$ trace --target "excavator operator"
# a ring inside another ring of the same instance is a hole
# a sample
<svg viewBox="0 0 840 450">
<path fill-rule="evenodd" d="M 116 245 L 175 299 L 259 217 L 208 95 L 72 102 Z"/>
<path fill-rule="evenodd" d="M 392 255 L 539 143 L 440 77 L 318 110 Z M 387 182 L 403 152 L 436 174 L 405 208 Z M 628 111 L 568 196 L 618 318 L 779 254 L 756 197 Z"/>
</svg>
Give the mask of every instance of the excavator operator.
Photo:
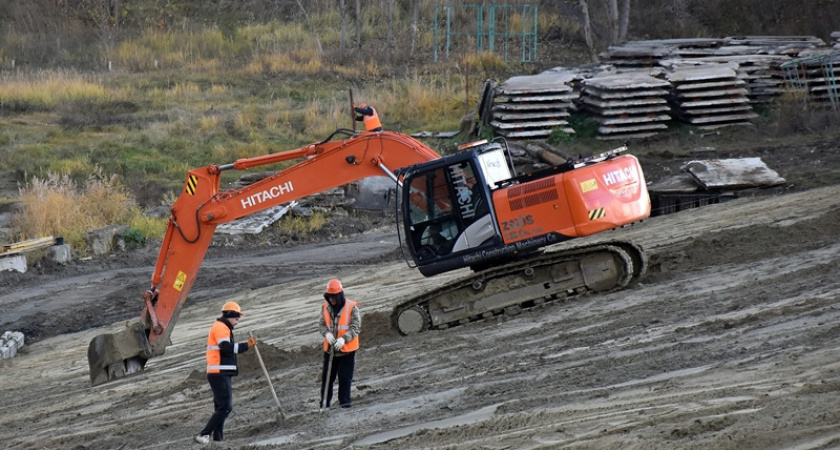
<svg viewBox="0 0 840 450">
<path fill-rule="evenodd" d="M 354 111 L 360 115 L 355 117 L 355 120 L 363 122 L 367 131 L 378 132 L 382 131 L 381 123 L 377 111 L 371 106 L 362 103 L 354 107 Z"/>
</svg>

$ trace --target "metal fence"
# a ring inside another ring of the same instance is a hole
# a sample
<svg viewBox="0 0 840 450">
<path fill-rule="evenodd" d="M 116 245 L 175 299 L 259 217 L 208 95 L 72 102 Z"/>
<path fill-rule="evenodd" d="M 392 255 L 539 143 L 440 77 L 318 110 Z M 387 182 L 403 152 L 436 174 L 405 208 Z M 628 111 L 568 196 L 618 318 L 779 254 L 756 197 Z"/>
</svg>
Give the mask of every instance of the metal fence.
<svg viewBox="0 0 840 450">
<path fill-rule="evenodd" d="M 538 6 L 529 4 L 508 5 L 504 4 L 490 4 L 488 5 L 439 5 L 435 6 L 434 29 L 434 59 L 436 63 L 441 57 L 448 58 L 458 50 L 464 51 L 487 52 L 501 55 L 506 62 L 518 57 L 521 62 L 535 62 L 537 57 Z"/>
</svg>

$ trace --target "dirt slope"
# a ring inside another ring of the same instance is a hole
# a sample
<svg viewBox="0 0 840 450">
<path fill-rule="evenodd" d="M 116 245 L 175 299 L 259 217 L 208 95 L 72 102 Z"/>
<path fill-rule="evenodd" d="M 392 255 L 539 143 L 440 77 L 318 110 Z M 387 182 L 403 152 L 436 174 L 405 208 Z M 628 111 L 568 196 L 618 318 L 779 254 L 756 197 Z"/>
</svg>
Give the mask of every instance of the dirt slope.
<svg viewBox="0 0 840 450">
<path fill-rule="evenodd" d="M 840 447 L 840 326 L 838 264 L 840 252 L 840 185 L 796 193 L 743 199 L 655 218 L 592 239 L 632 238 L 650 253 L 650 273 L 642 283 L 629 290 L 556 303 L 515 316 L 407 338 L 395 336 L 386 323 L 390 305 L 407 294 L 432 287 L 460 274 L 424 279 L 395 258 L 396 240 L 390 231 L 371 232 L 339 243 L 241 257 L 210 257 L 196 289 L 199 299 L 184 309 L 165 356 L 151 360 L 144 375 L 93 388 L 88 386 L 86 345 L 94 335 L 121 327 L 121 323 L 49 337 L 24 348 L 23 354 L 0 365 L 0 440 L 9 449 L 198 448 L 192 441 L 213 408 L 211 396 L 203 376 L 203 346 L 207 330 L 223 301 L 238 300 L 246 312 L 238 336 L 253 331 L 264 340 L 261 349 L 288 419 L 283 427 L 275 423 L 275 404 L 252 352 L 242 359 L 242 373 L 235 381 L 235 409 L 228 422 L 228 448 L 525 449 L 572 448 L 623 449 L 819 449 Z M 350 298 L 360 301 L 365 315 L 351 410 L 318 412 L 319 337 L 314 329 L 322 288 L 332 275 L 341 276 Z M 77 292 L 102 292 L 146 284 L 150 268 L 140 260 L 135 269 L 102 269 L 96 273 L 47 275 L 59 286 L 23 287 L 8 283 L 15 295 L 0 298 L 6 315 L 52 312 L 57 320 L 80 322 L 76 307 L 92 315 Z M 244 290 L 249 280 L 275 279 L 280 284 Z"/>
</svg>

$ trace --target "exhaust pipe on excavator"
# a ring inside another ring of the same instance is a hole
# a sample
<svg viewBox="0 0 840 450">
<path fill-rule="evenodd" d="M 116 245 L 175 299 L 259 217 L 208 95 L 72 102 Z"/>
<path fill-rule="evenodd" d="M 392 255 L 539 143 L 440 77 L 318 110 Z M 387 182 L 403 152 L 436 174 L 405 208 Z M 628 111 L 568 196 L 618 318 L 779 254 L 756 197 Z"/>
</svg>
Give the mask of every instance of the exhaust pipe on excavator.
<svg viewBox="0 0 840 450">
<path fill-rule="evenodd" d="M 152 357 L 153 352 L 148 340 L 146 330 L 143 324 L 139 322 L 127 322 L 124 329 L 115 333 L 98 335 L 91 340 L 88 350 L 88 357 L 91 385 L 95 386 L 126 377 L 131 374 L 143 371 L 147 360 Z"/>
</svg>

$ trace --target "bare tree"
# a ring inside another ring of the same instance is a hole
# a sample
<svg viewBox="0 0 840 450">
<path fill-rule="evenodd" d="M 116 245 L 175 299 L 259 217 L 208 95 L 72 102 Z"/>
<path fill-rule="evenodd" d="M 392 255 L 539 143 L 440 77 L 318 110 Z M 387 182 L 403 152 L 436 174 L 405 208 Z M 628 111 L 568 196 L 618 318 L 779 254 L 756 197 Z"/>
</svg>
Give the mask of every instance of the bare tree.
<svg viewBox="0 0 840 450">
<path fill-rule="evenodd" d="M 608 18 L 610 29 L 610 44 L 616 43 L 625 40 L 629 24 L 630 0 L 622 0 L 621 7 L 619 10 L 618 0 L 608 0 L 607 7 Z"/>
<path fill-rule="evenodd" d="M 392 56 L 394 47 L 393 24 L 393 6 L 394 0 L 388 0 L 387 5 L 387 31 L 386 42 L 388 53 L 389 58 Z"/>
<path fill-rule="evenodd" d="M 340 16 L 340 53 L 343 57 L 345 55 L 346 47 L 346 9 L 345 0 L 339 0 Z"/>
<path fill-rule="evenodd" d="M 356 46 L 357 50 L 361 50 L 361 36 L 362 30 L 361 7 L 361 0 L 355 0 L 355 9 L 356 31 Z"/>
<path fill-rule="evenodd" d="M 419 34 L 419 28 L 418 24 L 419 20 L 419 6 L 420 0 L 413 0 L 412 11 L 411 37 L 411 54 L 414 55 L 415 51 L 416 42 Z"/>
<path fill-rule="evenodd" d="M 620 25 L 619 17 L 618 0 L 608 0 L 607 5 L 607 12 L 610 31 L 610 44 L 614 43 L 618 41 L 619 29 L 619 23 Z"/>
<path fill-rule="evenodd" d="M 316 45 L 316 49 L 318 57 L 321 57 L 323 53 L 323 50 L 318 36 L 313 27 L 309 17 L 306 11 L 300 1 L 301 0 L 295 0 L 301 10 L 304 16 L 306 22 L 311 34 L 315 41 Z"/>
<path fill-rule="evenodd" d="M 618 38 L 618 42 L 622 42 L 626 40 L 629 25 L 630 7 L 631 0 L 623 0 L 620 14 L 620 21 Z"/>
<path fill-rule="evenodd" d="M 584 37 L 587 47 L 589 50 L 591 62 L 598 62 L 599 60 L 592 35 L 591 24 L 588 1 L 586 0 L 579 0 L 583 16 Z"/>
</svg>

